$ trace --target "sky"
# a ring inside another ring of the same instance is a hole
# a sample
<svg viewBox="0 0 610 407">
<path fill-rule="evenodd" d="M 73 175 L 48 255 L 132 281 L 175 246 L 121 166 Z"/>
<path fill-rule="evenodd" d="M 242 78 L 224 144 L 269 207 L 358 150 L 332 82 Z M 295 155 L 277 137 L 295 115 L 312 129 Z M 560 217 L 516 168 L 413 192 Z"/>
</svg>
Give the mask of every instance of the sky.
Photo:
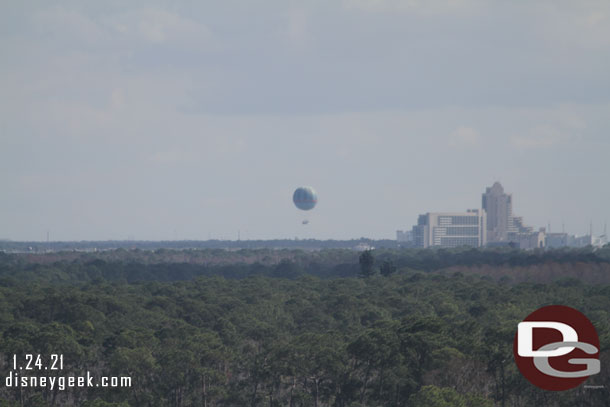
<svg viewBox="0 0 610 407">
<path fill-rule="evenodd" d="M 0 29 L 0 238 L 20 240 L 65 240 L 135 239 L 140 240 L 211 239 L 316 238 L 320 239 L 395 238 L 396 229 L 410 229 L 420 213 L 480 208 L 482 193 L 497 180 L 512 194 L 514 211 L 529 225 L 586 234 L 592 221 L 594 234 L 602 233 L 604 222 L 609 221 L 610 87 L 610 2 L 606 1 L 350 0 L 271 1 L 63 1 L 3 1 Z M 299 212 L 292 203 L 292 191 L 302 185 L 314 186 L 320 198 L 317 207 L 309 213 Z"/>
</svg>

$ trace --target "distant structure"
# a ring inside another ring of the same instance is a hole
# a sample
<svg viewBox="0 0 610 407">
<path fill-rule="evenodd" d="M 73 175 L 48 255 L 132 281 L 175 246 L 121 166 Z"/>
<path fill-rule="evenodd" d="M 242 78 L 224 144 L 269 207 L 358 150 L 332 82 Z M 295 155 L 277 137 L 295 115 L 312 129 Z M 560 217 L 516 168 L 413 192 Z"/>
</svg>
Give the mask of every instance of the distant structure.
<svg viewBox="0 0 610 407">
<path fill-rule="evenodd" d="M 609 243 L 608 242 L 606 235 L 596 236 L 590 234 L 579 236 L 572 235 L 565 233 L 552 233 L 546 235 L 546 247 L 550 248 L 573 247 L 580 248 L 590 246 L 599 248 Z"/>
<path fill-rule="evenodd" d="M 609 243 L 608 242 L 607 236 L 604 232 L 604 234 L 600 236 L 591 236 L 591 245 L 594 247 L 602 247 Z"/>
<path fill-rule="evenodd" d="M 509 229 L 512 217 L 512 195 L 505 193 L 503 187 L 499 182 L 495 182 L 491 187 L 486 188 L 486 192 L 482 196 L 482 209 L 487 213 L 487 238 L 489 242 L 500 242 L 507 241 Z"/>
<path fill-rule="evenodd" d="M 592 222 L 589 226 L 589 235 L 577 236 L 566 234 L 562 225 L 562 233 L 550 233 L 550 221 L 548 230 L 544 228 L 535 229 L 525 224 L 522 217 L 513 215 L 513 204 L 512 195 L 505 193 L 504 189 L 499 182 L 495 182 L 491 187 L 487 187 L 482 196 L 482 210 L 474 209 L 463 212 L 427 213 L 419 216 L 417 225 L 413 226 L 411 231 L 398 230 L 396 235 L 398 244 L 403 247 L 453 247 L 466 245 L 475 247 L 488 246 L 508 246 L 524 249 L 574 247 L 601 247 L 608 244 L 607 228 L 605 224 L 603 234 L 599 236 L 594 236 Z"/>
<path fill-rule="evenodd" d="M 545 246 L 549 248 L 555 248 L 566 247 L 571 245 L 573 236 L 571 236 L 566 233 L 547 233 L 546 235 Z"/>
<path fill-rule="evenodd" d="M 373 250 L 376 248 L 373 246 L 362 242 L 357 245 L 352 247 L 352 250 L 360 252 L 369 250 Z"/>
<path fill-rule="evenodd" d="M 487 232 L 485 212 L 477 209 L 473 209 L 466 212 L 449 212 L 427 213 L 419 216 L 417 225 L 413 226 L 412 233 L 413 246 L 422 248 L 435 247 L 443 247 L 448 248 L 452 247 L 465 246 L 480 247 L 486 245 L 486 236 Z"/>
<path fill-rule="evenodd" d="M 396 239 L 398 243 L 409 243 L 413 241 L 413 232 L 411 231 L 407 231 L 397 230 L 396 233 Z"/>
<path fill-rule="evenodd" d="M 531 227 L 524 224 L 522 217 L 513 215 L 512 194 L 506 194 L 502 186 L 499 182 L 495 182 L 492 186 L 486 188 L 486 192 L 482 194 L 482 208 L 487 214 L 487 231 L 488 243 L 493 246 L 504 245 L 510 245 L 525 249 L 541 248 L 545 246 L 545 240 L 546 230 L 542 228 L 536 231 Z"/>
<path fill-rule="evenodd" d="M 534 231 L 532 227 L 525 227 L 521 230 L 518 229 L 508 234 L 509 242 L 513 243 L 517 247 L 523 249 L 527 249 L 544 248 L 546 239 L 546 229 L 541 227 L 538 231 Z"/>
</svg>

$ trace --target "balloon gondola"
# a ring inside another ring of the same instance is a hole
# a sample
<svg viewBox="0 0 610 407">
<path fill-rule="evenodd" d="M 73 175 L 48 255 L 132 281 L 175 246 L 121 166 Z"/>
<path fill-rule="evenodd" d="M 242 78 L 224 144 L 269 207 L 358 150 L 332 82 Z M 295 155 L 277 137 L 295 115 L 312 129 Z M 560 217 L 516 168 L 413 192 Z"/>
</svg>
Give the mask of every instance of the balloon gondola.
<svg viewBox="0 0 610 407">
<path fill-rule="evenodd" d="M 312 187 L 304 186 L 296 189 L 293 194 L 293 202 L 297 208 L 304 211 L 308 211 L 313 209 L 316 205 L 318 200 L 317 194 Z M 302 225 L 307 225 L 310 221 L 306 219 L 302 221 Z"/>
</svg>

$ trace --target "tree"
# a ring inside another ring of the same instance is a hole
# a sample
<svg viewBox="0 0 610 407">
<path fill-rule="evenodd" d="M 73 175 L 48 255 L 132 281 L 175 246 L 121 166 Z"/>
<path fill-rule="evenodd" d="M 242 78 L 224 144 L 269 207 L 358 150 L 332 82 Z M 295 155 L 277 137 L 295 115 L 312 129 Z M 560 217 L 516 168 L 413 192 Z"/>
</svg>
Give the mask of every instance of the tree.
<svg viewBox="0 0 610 407">
<path fill-rule="evenodd" d="M 383 276 L 387 277 L 396 272 L 397 268 L 396 267 L 391 260 L 384 260 L 380 267 L 380 272 Z"/>
<path fill-rule="evenodd" d="M 389 400 L 395 400 L 398 387 L 411 379 L 402 375 L 398 381 L 395 372 L 403 364 L 403 360 L 400 348 L 401 344 L 397 331 L 400 324 L 390 321 L 382 321 L 377 323 L 375 328 L 368 330 L 347 346 L 347 351 L 354 362 L 352 370 L 353 376 L 359 388 L 359 403 L 364 404 L 370 404 L 374 400 L 382 403 Z M 371 388 L 371 392 L 366 391 Z M 368 393 L 372 393 L 369 398 Z"/>
<path fill-rule="evenodd" d="M 363 251 L 359 257 L 359 262 L 361 270 L 360 275 L 366 278 L 370 277 L 375 274 L 374 263 L 375 265 L 375 259 L 371 249 L 370 250 Z"/>
<path fill-rule="evenodd" d="M 478 395 L 463 395 L 450 388 L 440 388 L 436 386 L 429 385 L 421 388 L 419 392 L 410 397 L 409 404 L 415 407 L 492 407 L 494 402 Z"/>
</svg>

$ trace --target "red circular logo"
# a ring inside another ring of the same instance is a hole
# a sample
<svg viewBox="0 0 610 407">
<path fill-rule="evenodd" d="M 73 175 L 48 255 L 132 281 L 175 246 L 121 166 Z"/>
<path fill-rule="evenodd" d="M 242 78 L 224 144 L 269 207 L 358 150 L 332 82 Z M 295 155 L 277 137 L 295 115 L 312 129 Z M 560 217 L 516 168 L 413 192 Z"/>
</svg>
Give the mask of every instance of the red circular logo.
<svg viewBox="0 0 610 407">
<path fill-rule="evenodd" d="M 534 385 L 545 390 L 560 391 L 571 389 L 581 384 L 591 375 L 599 373 L 599 338 L 593 325 L 585 315 L 569 306 L 553 305 L 541 308 L 528 315 L 519 325 L 514 339 L 513 350 L 516 363 L 522 374 Z"/>
</svg>

